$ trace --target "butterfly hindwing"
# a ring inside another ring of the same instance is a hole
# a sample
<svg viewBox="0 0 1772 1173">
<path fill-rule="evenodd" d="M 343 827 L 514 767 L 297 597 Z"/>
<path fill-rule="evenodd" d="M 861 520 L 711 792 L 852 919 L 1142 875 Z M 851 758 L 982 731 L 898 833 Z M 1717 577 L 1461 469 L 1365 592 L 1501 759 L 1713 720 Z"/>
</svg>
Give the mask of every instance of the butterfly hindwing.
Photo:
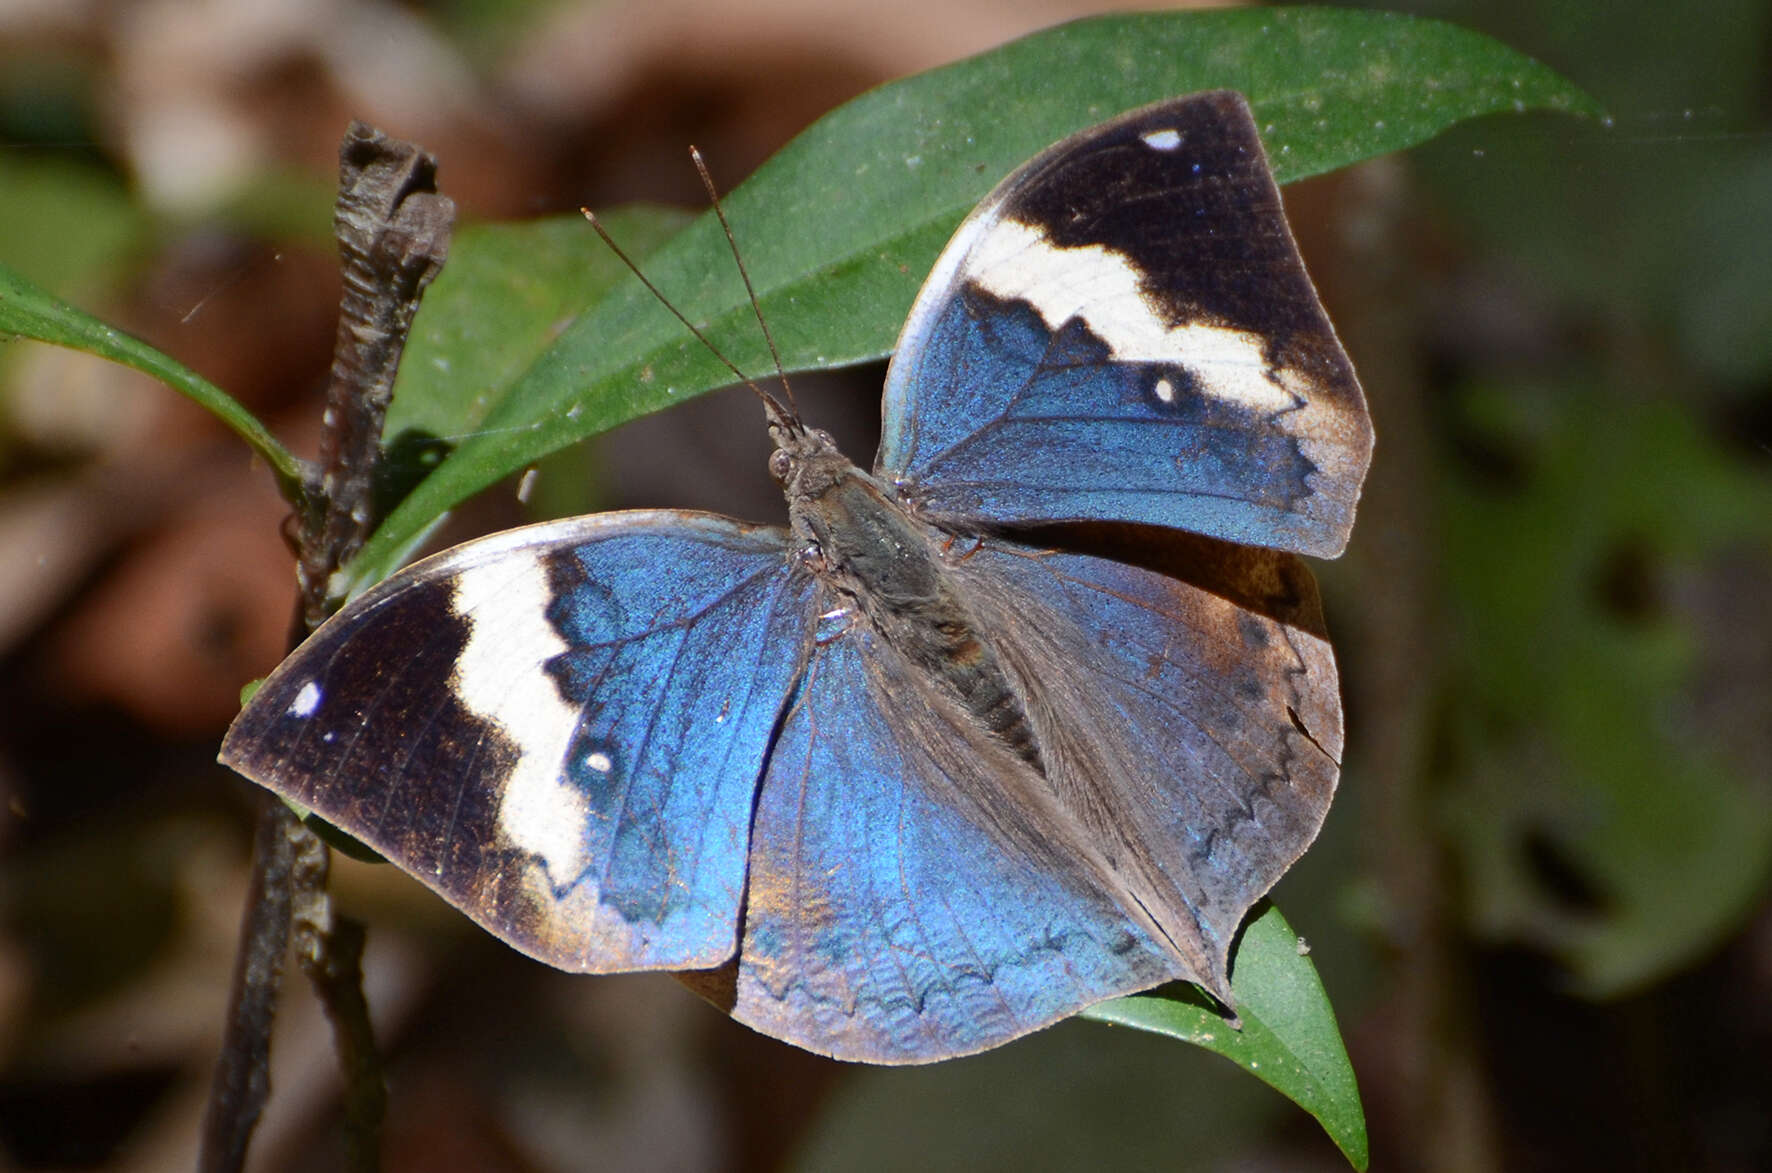
<svg viewBox="0 0 1772 1173">
<path fill-rule="evenodd" d="M 1337 784 L 1342 727 L 1333 652 L 1315 624 L 1315 582 L 1296 558 L 1276 552 L 1226 547 L 1199 538 L 1190 544 L 1220 559 L 1202 584 L 1115 559 L 987 541 L 955 571 L 974 583 L 1010 668 L 1036 717 L 1051 785 L 1077 795 L 1091 832 L 1113 852 L 1145 854 L 1186 907 L 1170 915 L 1171 935 L 1191 964 L 1188 977 L 1225 999 L 1229 948 L 1243 917 L 1315 838 Z"/>
<path fill-rule="evenodd" d="M 364 839 L 511 944 L 562 969 L 595 971 L 718 966 L 734 952 L 756 783 L 773 729 L 805 656 L 810 584 L 786 571 L 786 533 L 697 514 L 652 512 L 598 515 L 503 533 L 438 555 L 378 587 L 317 632 L 268 679 L 225 742 L 222 760 Z"/>
<path fill-rule="evenodd" d="M 783 728 L 759 801 L 733 1017 L 806 1048 L 843 1059 L 881 1063 L 927 1062 L 996 1046 L 1100 1000 L 1177 976 L 1172 963 L 1064 854 L 1027 841 L 1041 814 L 1034 808 L 1003 808 L 1006 768 L 1001 753 L 945 711 L 944 699 L 869 633 L 855 628 L 821 646 Z M 1021 821 L 1021 828 L 992 827 L 1001 817 Z"/>
<path fill-rule="evenodd" d="M 955 558 L 954 569 L 987 615 L 993 640 L 1028 698 L 1047 758 L 1037 775 L 953 712 L 930 682 L 859 625 L 821 641 L 786 720 L 759 799 L 734 1016 L 818 1052 L 873 1062 L 924 1062 L 997 1045 L 1103 999 L 1175 978 L 1194 979 L 1228 1000 L 1228 952 L 1242 917 L 1317 834 L 1335 785 L 1341 730 L 1333 658 L 1315 625 L 1315 594 L 1308 572 L 1286 554 L 1227 550 L 1210 590 L 1168 574 L 1103 558 L 987 541 Z M 1138 903 L 1112 897 L 1120 873 L 1149 865 L 1171 906 L 1155 911 L 1176 945 L 1160 946 Z"/>
<path fill-rule="evenodd" d="M 1124 521 L 1169 526 L 1247 544 L 1333 557 L 1345 545 L 1372 438 L 1360 389 L 1297 253 L 1247 105 L 1238 94 L 1218 91 L 1145 107 L 1059 143 L 1004 181 L 960 227 L 922 290 L 901 335 L 885 390 L 884 433 L 875 467 L 926 517 L 974 522 Z"/>
</svg>

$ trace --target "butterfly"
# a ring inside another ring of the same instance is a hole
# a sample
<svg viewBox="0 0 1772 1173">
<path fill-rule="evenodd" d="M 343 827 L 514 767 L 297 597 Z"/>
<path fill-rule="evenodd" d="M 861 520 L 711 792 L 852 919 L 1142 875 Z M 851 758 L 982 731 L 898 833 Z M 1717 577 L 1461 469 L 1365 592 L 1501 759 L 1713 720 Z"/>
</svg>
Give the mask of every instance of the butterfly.
<svg viewBox="0 0 1772 1173">
<path fill-rule="evenodd" d="M 928 1062 L 997 1046 L 1106 998 L 1185 978 L 1234 1012 L 1228 957 L 1242 919 L 1317 835 L 1336 786 L 1343 735 L 1336 671 L 1313 581 L 1297 554 L 1336 556 L 1346 544 L 1373 439 L 1360 388 L 1299 258 L 1248 107 L 1238 94 L 1211 91 L 1134 110 L 1057 143 L 1003 181 L 962 224 L 919 292 L 884 386 L 884 432 L 872 472 L 862 471 L 775 395 L 760 392 L 790 518 L 785 529 L 691 511 L 619 511 L 530 526 L 473 541 L 413 565 L 347 605 L 268 677 L 226 735 L 223 762 L 365 841 L 516 949 L 566 971 L 671 970 L 741 1022 L 814 1052 L 877 1064 Z"/>
</svg>

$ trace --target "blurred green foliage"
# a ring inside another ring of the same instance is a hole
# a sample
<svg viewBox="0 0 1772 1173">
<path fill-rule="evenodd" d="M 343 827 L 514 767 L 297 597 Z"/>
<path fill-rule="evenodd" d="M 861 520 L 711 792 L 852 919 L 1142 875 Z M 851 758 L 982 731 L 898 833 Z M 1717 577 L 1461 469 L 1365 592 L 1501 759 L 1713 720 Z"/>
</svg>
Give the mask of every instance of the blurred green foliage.
<svg viewBox="0 0 1772 1173">
<path fill-rule="evenodd" d="M 1447 828 L 1463 858 L 1468 908 L 1479 933 L 1524 940 L 1561 958 L 1587 992 L 1602 996 L 1640 987 L 1691 961 L 1732 932 L 1760 895 L 1772 846 L 1772 810 L 1762 765 L 1731 754 L 1699 700 L 1717 661 L 1715 643 L 1754 635 L 1717 629 L 1724 617 L 1705 612 L 1705 577 L 1749 572 L 1738 559 L 1772 551 L 1772 478 L 1755 473 L 1698 427 L 1697 413 L 1671 396 L 1640 397 L 1630 388 L 1589 383 L 1579 371 L 1560 383 L 1472 384 L 1459 389 L 1459 403 L 1485 444 L 1507 453 L 1512 472 L 1501 485 L 1458 474 L 1450 461 L 1444 487 L 1445 557 L 1456 661 L 1450 719 L 1456 767 L 1443 795 Z M 1724 687 L 1766 700 L 1766 679 L 1727 681 Z M 1772 583 L 1772 563 L 1761 562 L 1760 584 Z"/>
<path fill-rule="evenodd" d="M 1440 574 L 1450 638 L 1442 825 L 1465 871 L 1460 885 L 1471 930 L 1488 940 L 1529 944 L 1560 959 L 1579 988 L 1598 997 L 1640 989 L 1708 956 L 1762 900 L 1772 861 L 1772 769 L 1764 755 L 1772 722 L 1772 650 L 1772 610 L 1772 139 L 1766 134 L 1772 7 L 1750 0 L 1673 5 L 1562 1 L 1422 4 L 1417 10 L 1483 28 L 1581 79 L 1613 115 L 1604 127 L 1557 122 L 1461 128 L 1417 153 L 1417 166 L 1438 205 L 1461 224 L 1473 267 L 1515 287 L 1541 318 L 1527 327 L 1537 344 L 1485 353 L 1465 340 L 1437 394 Z M 1744 591 L 1763 605 L 1725 607 Z"/>
</svg>

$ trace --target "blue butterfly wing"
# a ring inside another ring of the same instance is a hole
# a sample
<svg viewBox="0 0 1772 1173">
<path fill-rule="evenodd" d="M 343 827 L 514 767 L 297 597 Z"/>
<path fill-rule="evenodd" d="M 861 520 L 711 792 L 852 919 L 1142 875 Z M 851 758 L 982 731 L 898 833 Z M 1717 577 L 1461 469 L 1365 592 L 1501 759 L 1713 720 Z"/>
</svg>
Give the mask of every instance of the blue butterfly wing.
<svg viewBox="0 0 1772 1173">
<path fill-rule="evenodd" d="M 1299 258 L 1247 106 L 1239 95 L 1219 91 L 1149 106 L 1057 144 L 1003 182 L 957 231 L 919 295 L 899 341 L 885 390 L 884 432 L 875 467 L 924 518 L 965 522 L 1123 521 L 1174 527 L 1241 543 L 1333 557 L 1345 546 L 1371 447 L 1370 425 L 1357 381 Z"/>
<path fill-rule="evenodd" d="M 1055 785 L 1100 795 L 1098 821 L 1109 832 L 1129 827 L 1136 838 L 1122 848 L 1147 853 L 1186 907 L 1171 933 L 1193 965 L 1189 977 L 1228 1002 L 1227 954 L 1244 916 L 1316 838 L 1338 782 L 1343 723 L 1336 668 L 1310 571 L 1293 555 L 1188 536 L 1153 545 L 1147 535 L 1103 535 L 1088 554 L 1039 549 L 1003 542 L 986 543 L 955 569 L 988 604 L 1014 674 L 1046 726 L 1041 733 Z"/>
<path fill-rule="evenodd" d="M 1002 792 L 990 762 L 1000 754 L 963 723 L 943 717 L 944 700 L 865 631 L 854 629 L 820 648 L 783 726 L 760 797 L 754 830 L 744 941 L 728 1007 L 735 1018 L 767 1033 L 839 1059 L 880 1063 L 926 1062 L 978 1051 L 1034 1030 L 1093 1002 L 1175 977 L 1174 965 L 1081 873 L 989 831 Z"/>
<path fill-rule="evenodd" d="M 1293 557 L 1198 539 L 1155 568 L 998 542 L 984 542 L 956 563 L 1030 709 L 1046 755 L 1045 778 L 1020 769 L 973 721 L 952 718 L 946 699 L 861 624 L 821 642 L 782 729 L 757 807 L 743 945 L 728 1005 L 740 1020 L 818 1052 L 869 1062 L 924 1062 L 993 1047 L 1105 998 L 1181 977 L 1199 982 L 1228 1002 L 1228 950 L 1243 916 L 1317 834 L 1334 789 L 1342 732 L 1334 669 L 1308 571 Z M 1166 948 L 1133 903 L 1115 900 L 1100 845 L 1110 857 L 1141 857 L 1167 879 L 1163 931 L 1180 943 Z"/>
<path fill-rule="evenodd" d="M 591 516 L 498 534 L 420 563 L 353 602 L 278 668 L 229 732 L 221 760 L 365 840 L 510 944 L 557 967 L 586 972 L 717 967 L 736 950 L 752 806 L 772 732 L 807 655 L 811 585 L 788 569 L 785 532 L 695 513 L 649 512 Z"/>
</svg>

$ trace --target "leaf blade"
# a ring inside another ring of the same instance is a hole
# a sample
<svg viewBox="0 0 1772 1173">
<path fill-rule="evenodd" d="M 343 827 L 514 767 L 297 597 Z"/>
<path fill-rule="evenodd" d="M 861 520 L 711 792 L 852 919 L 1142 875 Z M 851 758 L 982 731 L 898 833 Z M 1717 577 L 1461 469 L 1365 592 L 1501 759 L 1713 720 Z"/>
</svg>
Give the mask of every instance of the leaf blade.
<svg viewBox="0 0 1772 1173">
<path fill-rule="evenodd" d="M 1192 986 L 1180 985 L 1101 1003 L 1083 1012 L 1086 1018 L 1168 1035 L 1222 1055 L 1287 1096 L 1315 1118 L 1356 1169 L 1367 1169 L 1369 1151 L 1359 1091 L 1333 1012 L 1316 970 L 1278 910 L 1269 904 L 1247 924 L 1234 956 L 1231 983 L 1243 1024 L 1240 1030 L 1230 1028 L 1222 1016 Z"/>
<path fill-rule="evenodd" d="M 1395 14 L 1323 9 L 1250 9 L 1094 18 L 1040 33 L 981 56 L 882 87 L 832 112 L 787 146 L 730 195 L 726 205 L 790 371 L 848 365 L 885 355 L 928 267 L 954 226 L 999 177 L 1055 139 L 1121 110 L 1176 93 L 1224 86 L 1247 94 L 1281 178 L 1297 179 L 1412 145 L 1467 117 L 1534 107 L 1597 114 L 1591 99 L 1544 67 L 1475 32 Z M 483 425 L 391 516 L 352 569 L 359 587 L 392 571 L 395 552 L 426 520 L 549 452 L 732 380 L 636 282 L 624 282 L 578 316 L 484 415 Z M 712 217 L 703 216 L 654 253 L 647 272 L 742 368 L 767 371 L 767 356 Z M 1017 119 L 1000 119 L 1002 93 L 1017 95 Z"/>
<path fill-rule="evenodd" d="M 189 398 L 236 432 L 270 467 L 286 500 L 294 504 L 301 499 L 304 467 L 247 408 L 195 372 L 141 340 L 114 327 L 38 287 L 11 268 L 0 263 L 0 332 L 80 350 L 147 373 Z"/>
</svg>

